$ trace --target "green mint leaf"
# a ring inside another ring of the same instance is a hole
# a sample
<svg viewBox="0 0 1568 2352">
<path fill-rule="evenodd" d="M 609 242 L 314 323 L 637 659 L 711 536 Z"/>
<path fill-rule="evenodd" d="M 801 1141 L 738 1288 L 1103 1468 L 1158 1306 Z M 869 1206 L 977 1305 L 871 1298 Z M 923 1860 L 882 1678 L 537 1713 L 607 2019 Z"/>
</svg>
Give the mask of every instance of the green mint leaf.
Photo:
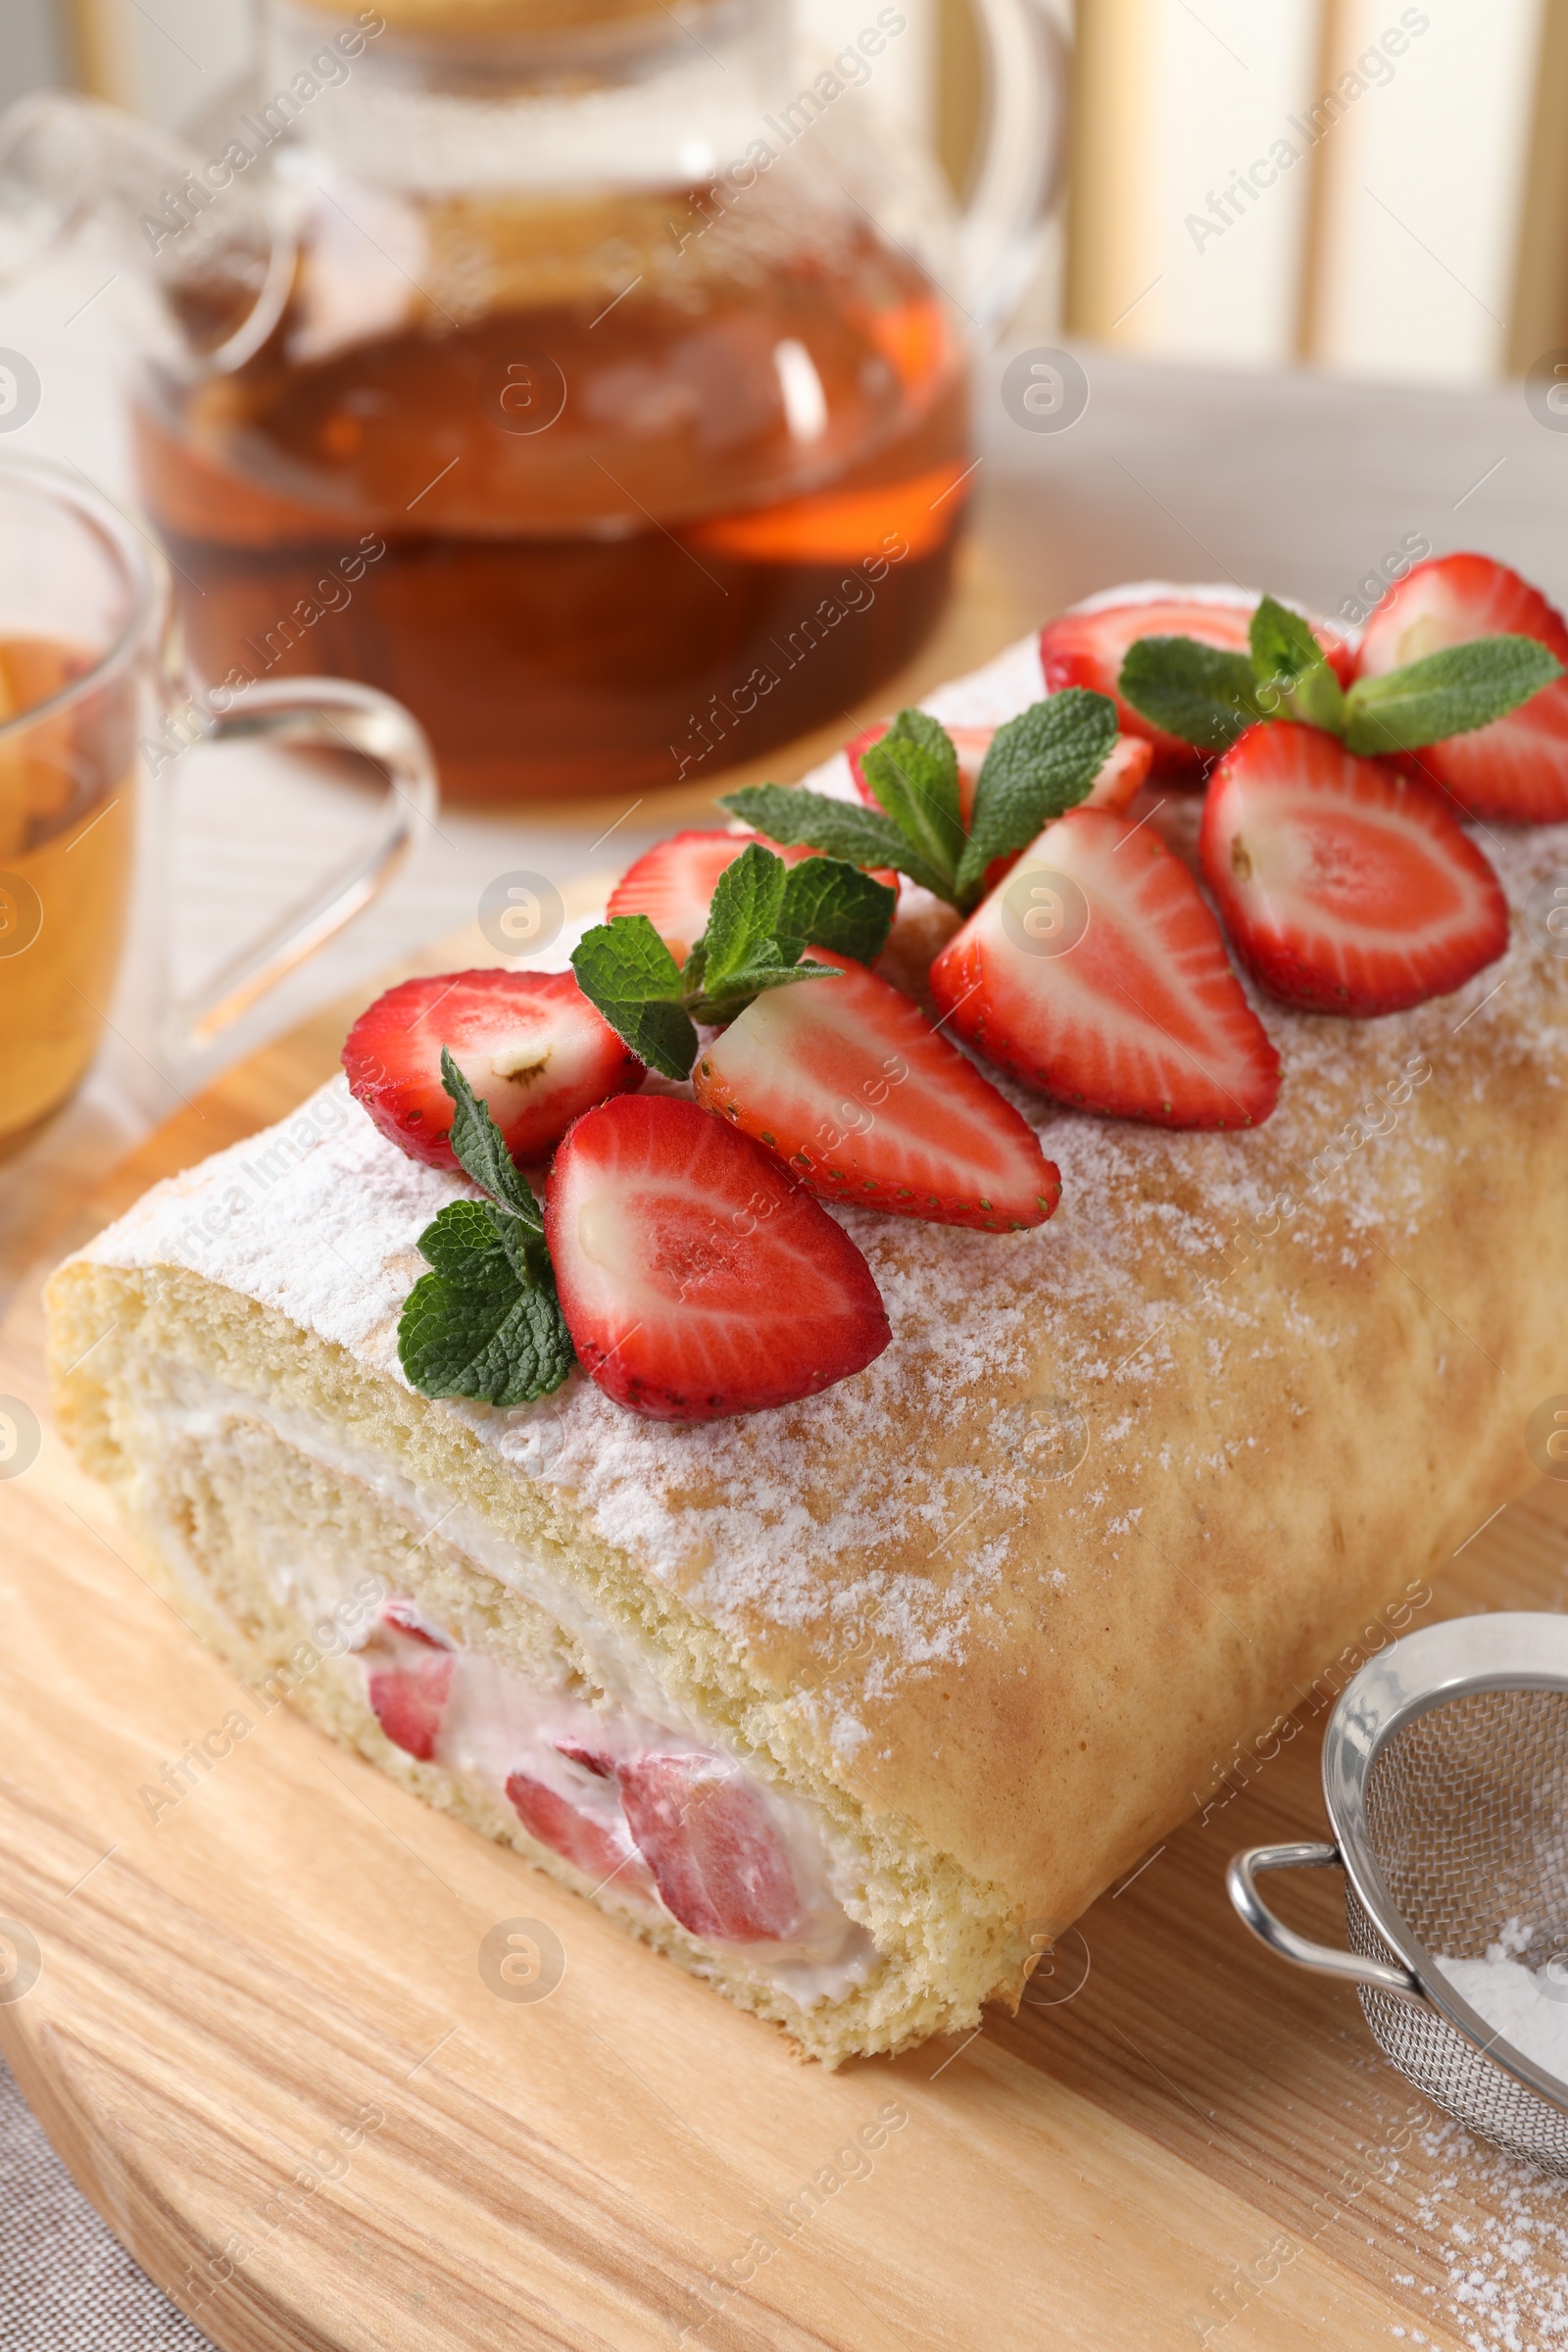
<svg viewBox="0 0 1568 2352">
<path fill-rule="evenodd" d="M 725 1024 L 739 1015 L 758 996 L 774 988 L 811 979 L 842 977 L 836 966 L 799 960 L 788 962 L 780 960 L 761 960 L 731 975 L 721 995 L 704 995 L 688 1000 L 688 1008 L 696 1018 L 712 1025 Z"/>
<path fill-rule="evenodd" d="M 1253 671 L 1258 682 L 1273 682 L 1283 687 L 1323 661 L 1323 654 L 1310 627 L 1300 615 L 1264 594 L 1252 615 L 1249 629 Z"/>
<path fill-rule="evenodd" d="M 616 917 L 588 931 L 570 959 L 580 988 L 636 1055 L 666 1078 L 683 1079 L 689 1075 L 699 1040 L 681 1002 L 683 985 L 681 969 L 646 914 Z"/>
<path fill-rule="evenodd" d="M 1077 687 L 1050 696 L 997 729 L 977 781 L 970 834 L 957 869 L 956 884 L 960 905 L 972 906 L 983 893 L 984 876 L 993 859 L 1028 846 L 1048 822 L 1085 799 L 1110 751 L 1117 732 L 1115 707 L 1111 699 Z"/>
<path fill-rule="evenodd" d="M 695 979 L 706 993 L 720 992 L 728 975 L 755 960 L 757 951 L 777 934 L 788 870 L 782 859 L 760 843 L 753 842 L 720 873 L 710 906 L 706 930 L 682 977 L 684 991 L 689 995 Z"/>
<path fill-rule="evenodd" d="M 910 708 L 900 710 L 884 736 L 859 757 L 863 778 L 913 850 L 952 884 L 963 853 L 964 837 L 959 809 L 958 763 L 954 743 L 938 722 L 920 710 Z"/>
<path fill-rule="evenodd" d="M 838 858 L 817 856 L 788 869 L 778 921 L 782 941 L 799 940 L 869 965 L 884 948 L 897 904 L 897 893 L 853 864 Z"/>
<path fill-rule="evenodd" d="M 1562 674 L 1562 666 L 1546 647 L 1528 637 L 1504 635 L 1458 644 L 1389 673 L 1357 679 L 1346 697 L 1346 741 L 1351 752 L 1367 756 L 1409 750 L 1485 725 L 1521 705 Z"/>
<path fill-rule="evenodd" d="M 449 1141 L 461 1166 L 475 1184 L 540 1234 L 543 1230 L 540 1209 L 527 1182 L 514 1163 L 486 1102 L 475 1095 L 458 1064 L 443 1045 L 440 1063 L 443 1086 L 456 1104 Z"/>
<path fill-rule="evenodd" d="M 1124 660 L 1118 685 L 1121 696 L 1145 716 L 1166 731 L 1207 752 L 1223 752 L 1260 715 L 1255 699 L 1256 682 L 1250 658 L 1179 636 L 1151 636 L 1134 641 Z"/>
<path fill-rule="evenodd" d="M 602 1010 L 607 1003 L 639 1003 L 659 999 L 677 1001 L 681 994 L 681 971 L 669 950 L 645 914 L 618 916 L 586 932 L 571 959 L 579 986 Z"/>
<path fill-rule="evenodd" d="M 1346 694 L 1332 666 L 1325 661 L 1314 667 L 1304 670 L 1281 696 L 1278 708 L 1271 715 L 1310 725 L 1343 736 L 1347 725 Z M 1259 688 L 1260 701 L 1267 704 L 1267 689 Z"/>
<path fill-rule="evenodd" d="M 793 787 L 766 784 L 742 788 L 720 799 L 719 805 L 777 843 L 806 845 L 861 868 L 893 868 L 938 896 L 955 904 L 952 881 L 918 853 L 891 819 L 858 803 L 842 802 Z"/>
<path fill-rule="evenodd" d="M 606 1018 L 636 1055 L 650 1067 L 668 1079 L 680 1080 L 689 1076 L 700 1043 L 688 1011 L 680 1004 L 654 1000 L 638 1004 L 599 1005 Z"/>
<path fill-rule="evenodd" d="M 1257 708 L 1263 715 L 1288 719 L 1343 734 L 1345 723 L 1345 695 L 1309 625 L 1301 616 L 1265 595 L 1252 617 L 1250 633 Z"/>
<path fill-rule="evenodd" d="M 522 1220 L 487 1201 L 457 1200 L 446 1206 L 420 1236 L 417 1246 L 433 1269 L 417 1281 L 404 1304 L 398 1332 L 398 1355 L 411 1384 L 425 1396 L 467 1396 L 501 1407 L 530 1402 L 563 1384 L 575 1360 L 542 1241 Z"/>
</svg>

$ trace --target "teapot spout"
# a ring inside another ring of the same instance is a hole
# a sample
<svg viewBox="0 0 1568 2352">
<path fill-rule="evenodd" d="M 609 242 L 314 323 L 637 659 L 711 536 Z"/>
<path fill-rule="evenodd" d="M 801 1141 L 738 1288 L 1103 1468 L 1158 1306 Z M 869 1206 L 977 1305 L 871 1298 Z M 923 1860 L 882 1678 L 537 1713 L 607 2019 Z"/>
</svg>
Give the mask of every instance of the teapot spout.
<svg viewBox="0 0 1568 2352">
<path fill-rule="evenodd" d="M 268 188 L 204 160 L 151 126 L 97 101 L 48 89 L 24 98 L 0 116 L 0 283 L 20 275 L 60 246 L 90 239 L 137 273 L 155 295 L 177 349 L 205 371 L 237 368 L 265 342 L 286 304 L 294 270 L 294 242 Z"/>
</svg>

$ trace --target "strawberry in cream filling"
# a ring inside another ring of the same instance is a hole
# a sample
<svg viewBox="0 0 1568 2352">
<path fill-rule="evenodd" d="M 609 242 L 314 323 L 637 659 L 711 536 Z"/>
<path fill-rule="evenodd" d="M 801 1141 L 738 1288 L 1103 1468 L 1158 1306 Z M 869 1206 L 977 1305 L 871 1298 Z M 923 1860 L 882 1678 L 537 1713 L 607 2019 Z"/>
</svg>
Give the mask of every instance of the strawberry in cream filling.
<svg viewBox="0 0 1568 2352">
<path fill-rule="evenodd" d="M 409 1602 L 388 1600 L 365 1647 L 368 1701 L 388 1739 L 423 1763 L 434 1760 L 436 1740 L 451 1690 L 456 1658 L 452 1643 L 420 1622 Z"/>
<path fill-rule="evenodd" d="M 543 1690 L 487 1655 L 464 1648 L 402 1598 L 387 1599 L 360 1650 L 369 1703 L 388 1739 L 415 1758 L 501 1790 L 532 1838 L 631 1908 L 666 1914 L 702 1943 L 729 1949 L 771 1949 L 780 1959 L 817 1965 L 856 1959 L 869 1947 L 831 1891 L 822 1841 L 797 1805 L 774 1796 L 727 1755 L 654 1724 L 622 1705 L 595 1708 L 563 1691 Z"/>
</svg>

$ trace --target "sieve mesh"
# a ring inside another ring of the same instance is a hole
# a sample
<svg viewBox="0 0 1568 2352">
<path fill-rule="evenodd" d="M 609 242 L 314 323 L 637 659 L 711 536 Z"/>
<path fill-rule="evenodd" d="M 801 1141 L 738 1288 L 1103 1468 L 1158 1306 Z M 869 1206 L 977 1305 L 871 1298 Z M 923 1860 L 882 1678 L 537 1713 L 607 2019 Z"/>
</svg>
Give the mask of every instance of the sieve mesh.
<svg viewBox="0 0 1568 2352">
<path fill-rule="evenodd" d="M 1365 1816 L 1370 1846 L 1397 1914 L 1430 1956 L 1480 1958 L 1511 1920 L 1530 1931 L 1530 1942 L 1515 1955 L 1538 1968 L 1568 1944 L 1568 1690 L 1514 1689 L 1463 1692 L 1409 1720 L 1379 1744 L 1366 1774 Z M 1476 2132 L 1561 2177 L 1568 2178 L 1568 2114 L 1530 2091 L 1432 2006 L 1363 1985 L 1359 1993 L 1370 2029 L 1386 2055 L 1438 2105 Z M 1354 1890 L 1347 1886 L 1347 1913 L 1349 1947 L 1361 1957 L 1398 1963 Z"/>
</svg>

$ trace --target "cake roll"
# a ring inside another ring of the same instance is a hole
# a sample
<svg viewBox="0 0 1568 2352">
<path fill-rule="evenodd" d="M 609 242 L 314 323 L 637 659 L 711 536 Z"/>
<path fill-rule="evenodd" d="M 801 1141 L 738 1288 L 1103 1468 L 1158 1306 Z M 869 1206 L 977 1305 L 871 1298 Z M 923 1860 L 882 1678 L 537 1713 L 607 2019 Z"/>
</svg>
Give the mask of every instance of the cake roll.
<svg viewBox="0 0 1568 2352">
<path fill-rule="evenodd" d="M 511 1407 L 416 1393 L 396 1348 L 421 1231 L 471 1184 L 400 1152 L 336 1078 L 288 1118 L 154 1191 L 54 1274 L 48 1291 L 60 1427 L 82 1462 L 113 1490 L 151 1579 L 243 1678 L 278 1678 L 299 1710 L 409 1790 L 508 1846 L 826 2064 L 975 2027 L 988 2000 L 1015 2003 L 1038 1952 L 1213 1789 L 1223 1759 L 1281 1715 L 1388 1597 L 1423 1579 L 1535 1475 L 1525 1430 L 1539 1403 L 1568 1391 L 1568 965 L 1539 912 L 1568 863 L 1568 825 L 1487 826 L 1484 843 L 1512 909 L 1507 954 L 1455 994 L 1364 1022 L 1291 1011 L 1248 989 L 1281 1058 L 1279 1108 L 1255 1129 L 1200 1133 L 1081 1114 L 992 1071 L 1061 1175 L 1060 1207 L 1029 1231 L 979 1233 L 829 1203 L 875 1276 L 892 1337 L 873 1362 L 816 1396 L 738 1418 L 679 1422 L 630 1413 L 579 1371 L 538 1401 Z M 930 701 L 955 726 L 994 727 L 1044 694 L 1035 637 Z M 919 977 L 957 917 L 906 886 L 886 966 Z M 1146 820 L 1191 858 L 1200 804 L 1175 791 Z M 842 757 L 815 785 L 848 794 Z"/>
</svg>

